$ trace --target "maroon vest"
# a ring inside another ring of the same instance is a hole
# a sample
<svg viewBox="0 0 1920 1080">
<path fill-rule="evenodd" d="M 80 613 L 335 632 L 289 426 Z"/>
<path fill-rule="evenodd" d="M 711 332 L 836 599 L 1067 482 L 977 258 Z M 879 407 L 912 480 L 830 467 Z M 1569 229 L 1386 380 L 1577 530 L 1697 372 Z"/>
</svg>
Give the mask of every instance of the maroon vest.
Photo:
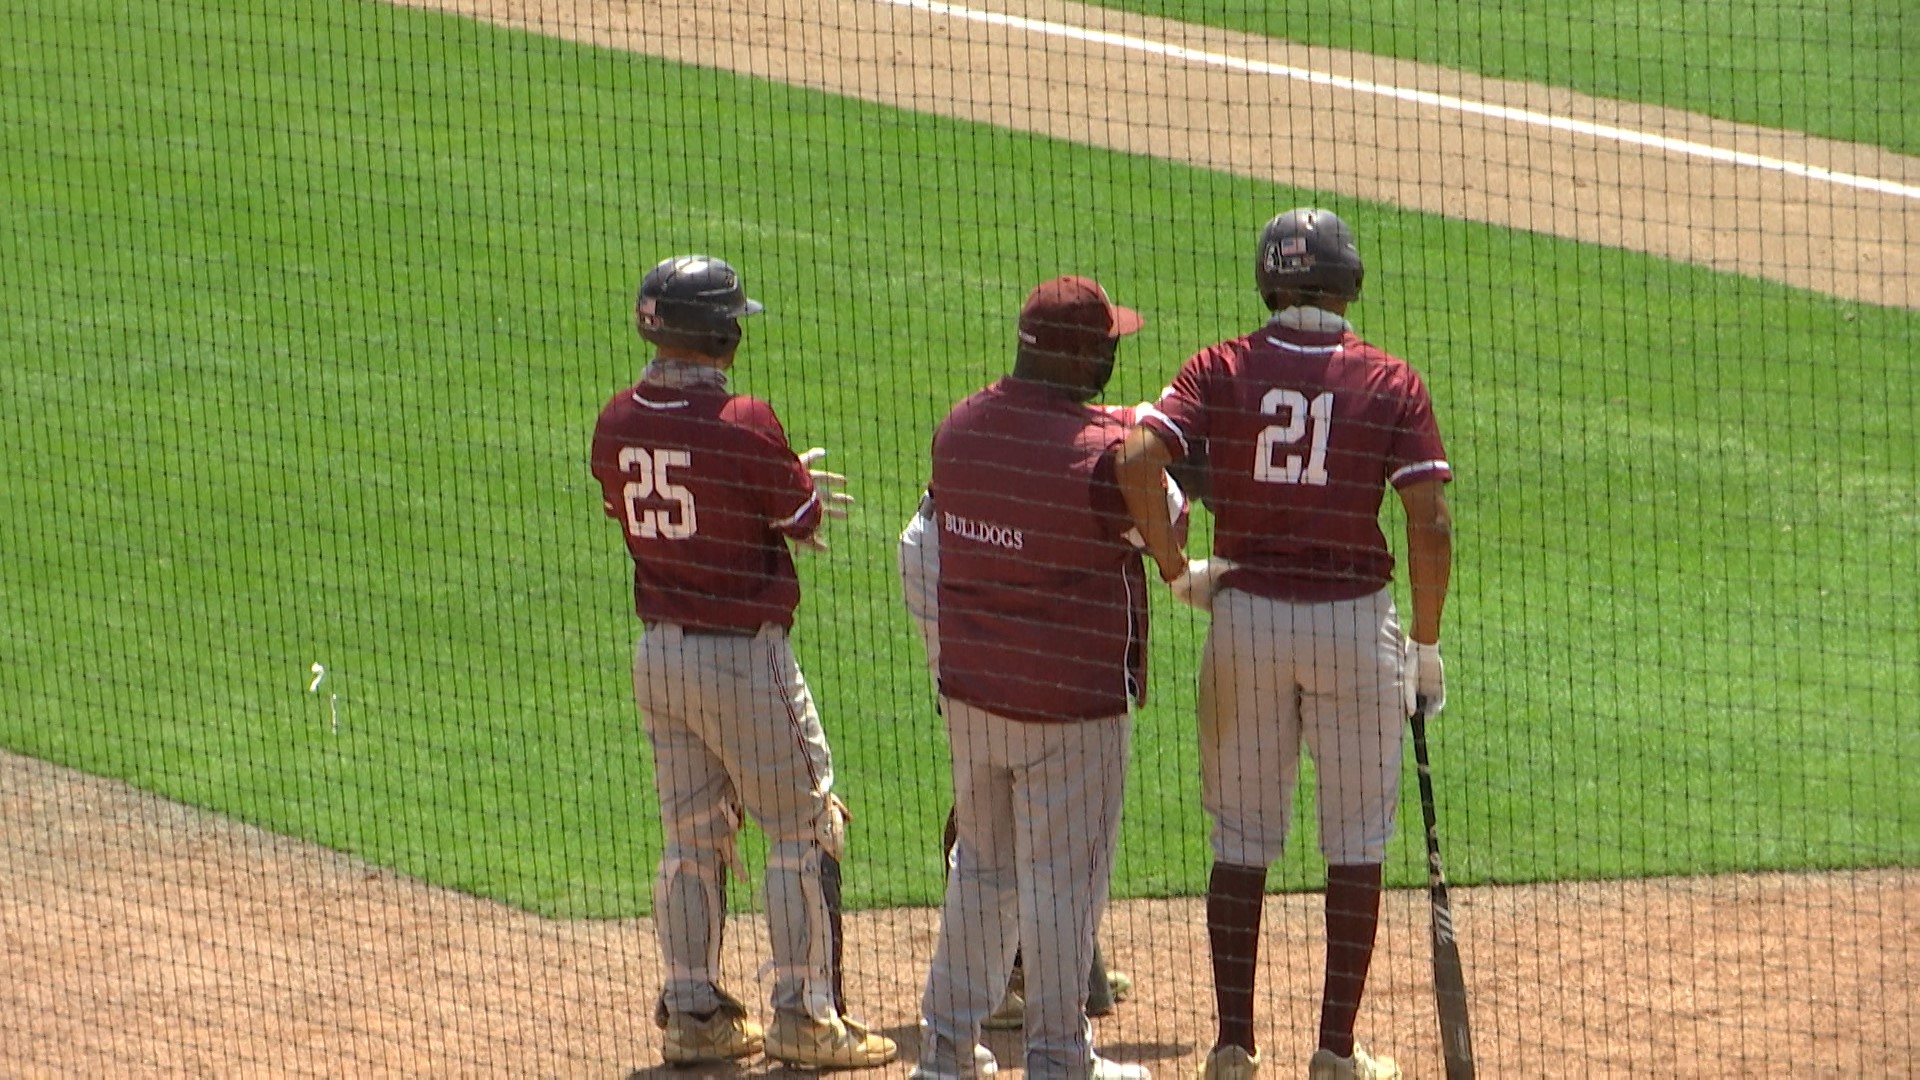
<svg viewBox="0 0 1920 1080">
<path fill-rule="evenodd" d="M 1104 718 L 1126 713 L 1129 696 L 1145 700 L 1146 583 L 1141 555 L 1124 537 L 1131 525 L 1112 473 L 1112 454 L 1128 431 L 1124 421 L 1039 384 L 1006 378 L 957 404 L 935 435 L 931 489 L 941 552 L 939 594 L 941 693 L 1010 719 L 1054 722 Z"/>
</svg>

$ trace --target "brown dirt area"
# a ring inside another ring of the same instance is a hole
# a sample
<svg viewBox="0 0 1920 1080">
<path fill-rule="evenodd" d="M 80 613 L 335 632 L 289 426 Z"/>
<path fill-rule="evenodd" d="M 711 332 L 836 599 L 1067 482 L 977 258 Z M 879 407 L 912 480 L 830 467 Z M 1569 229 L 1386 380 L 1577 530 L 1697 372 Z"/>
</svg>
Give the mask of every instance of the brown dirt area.
<svg viewBox="0 0 1920 1080">
<path fill-rule="evenodd" d="M 0 982 L 1 1071 L 13 1075 L 380 1075 L 615 1076 L 660 1071 L 659 1037 L 649 1018 L 661 966 L 650 920 L 559 922 L 417 882 L 378 867 L 47 763 L 0 753 L 0 957 L 9 976 Z M 1902 1074 L 1920 1049 L 1920 873 L 1892 871 L 1455 890 L 1454 897 L 1483 1076 L 1785 1076 L 1812 1073 Z M 1095 1026 L 1099 1046 L 1111 1056 L 1148 1063 L 1162 1076 L 1191 1070 L 1211 1044 L 1213 1017 L 1202 904 L 1179 900 L 1115 903 L 1102 930 L 1113 964 L 1137 978 L 1135 995 Z M 1441 1075 L 1422 889 L 1391 893 L 1361 1033 L 1420 1078 Z M 849 916 L 849 997 L 859 1014 L 903 1043 L 903 1061 L 882 1075 L 904 1075 L 917 1045 L 917 1000 L 938 927 L 934 909 L 897 909 Z M 1322 942 L 1317 895 L 1269 898 L 1263 940 L 1259 1039 L 1283 1076 L 1310 1053 Z M 765 1016 L 765 987 L 754 974 L 768 953 L 762 920 L 736 916 L 729 925 L 725 978 Z M 1019 1033 L 988 1038 L 1011 1075 L 1019 1073 Z M 757 1061 L 727 1073 L 781 1072 Z"/>
<path fill-rule="evenodd" d="M 648 1019 L 661 968 L 649 921 L 556 922 L 424 884 L 364 863 L 48 764 L 0 753 L 0 1033 L 0 1071 L 10 1075 L 388 1075 L 613 1076 L 656 1069 L 660 1040 Z M 867 0 L 653 0 L 645 4 L 503 0 L 405 0 L 550 34 L 703 63 L 874 100 L 1183 160 L 1321 190 L 1648 251 L 1883 304 L 1920 308 L 1920 201 L 1463 116 L 1428 106 L 1054 40 L 1038 48 L 1010 27 L 963 24 Z M 1454 892 L 1483 1076 L 1906 1074 L 1920 1049 L 1920 872 L 1887 871 L 1458 890 Z M 1904 183 L 1920 184 L 1920 162 L 1880 151 L 1398 63 L 1059 4 L 1004 1 L 973 6 L 1627 127 Z M 1137 977 L 1136 994 L 1096 1028 L 1102 1050 L 1167 1075 L 1190 1070 L 1211 1043 L 1213 1014 L 1201 905 L 1184 900 L 1115 903 L 1102 933 L 1114 964 Z M 1420 1078 L 1441 1075 L 1426 939 L 1426 895 L 1418 890 L 1391 895 L 1361 1034 Z M 916 1048 L 916 1002 L 937 929 L 935 910 L 860 913 L 848 919 L 850 996 L 862 1015 L 903 1042 L 902 1076 Z M 1310 1049 L 1322 945 L 1317 896 L 1270 898 L 1263 947 L 1259 1035 L 1275 1076 L 1292 1072 Z M 729 983 L 764 1012 L 765 931 L 757 918 L 734 919 L 725 956 Z M 1012 1074 L 1020 1064 L 1017 1033 L 988 1040 Z M 849 873 L 884 853 L 854 851 Z"/>
</svg>

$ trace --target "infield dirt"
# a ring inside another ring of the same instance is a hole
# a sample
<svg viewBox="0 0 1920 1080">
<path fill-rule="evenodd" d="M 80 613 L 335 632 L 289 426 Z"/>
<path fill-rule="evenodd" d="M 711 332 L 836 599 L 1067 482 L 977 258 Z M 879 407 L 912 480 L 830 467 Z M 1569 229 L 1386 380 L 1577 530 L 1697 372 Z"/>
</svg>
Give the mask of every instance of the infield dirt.
<svg viewBox="0 0 1920 1080">
<path fill-rule="evenodd" d="M 36 760 L 0 755 L 0 963 L 0 1070 L 14 1075 L 455 1075 L 585 1077 L 664 1073 L 650 1015 L 662 968 L 650 920 L 559 922 L 421 883 L 347 857 Z M 1689 1076 L 1902 1075 L 1919 1049 L 1920 875 L 1898 871 L 1455 890 L 1453 900 L 1472 1000 L 1476 1044 L 1485 1076 Z M 1147 1063 L 1162 1077 L 1193 1069 L 1212 1044 L 1213 1013 L 1201 901 L 1116 902 L 1102 929 L 1111 963 L 1135 976 L 1135 994 L 1095 1028 L 1107 1055 Z M 1441 1075 L 1427 954 L 1425 890 L 1390 893 L 1361 1036 L 1401 1060 L 1412 1078 Z M 904 1075 L 917 1047 L 917 1001 L 937 931 L 937 911 L 918 908 L 854 914 L 847 921 L 848 996 L 858 1014 L 903 1043 L 903 1063 L 881 1075 Z M 1312 1050 L 1322 944 L 1318 895 L 1268 898 L 1263 940 L 1258 1036 L 1276 1076 L 1290 1073 Z M 766 936 L 759 918 L 731 919 L 724 962 L 728 984 L 764 1016 Z M 989 1035 L 1009 1075 L 1021 1073 L 1019 1032 Z M 783 1072 L 755 1061 L 721 1073 Z M 848 872 L 884 854 L 854 850 Z"/>
</svg>

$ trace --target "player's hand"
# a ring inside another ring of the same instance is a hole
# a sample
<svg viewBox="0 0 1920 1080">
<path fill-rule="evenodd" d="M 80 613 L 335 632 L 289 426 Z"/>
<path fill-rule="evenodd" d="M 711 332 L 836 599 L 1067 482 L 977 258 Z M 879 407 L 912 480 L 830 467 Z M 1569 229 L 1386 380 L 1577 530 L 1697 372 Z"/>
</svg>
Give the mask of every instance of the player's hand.
<svg viewBox="0 0 1920 1080">
<path fill-rule="evenodd" d="M 815 464 L 825 457 L 828 452 L 823 448 L 813 447 L 798 456 L 801 464 L 807 467 L 821 501 L 823 511 L 826 516 L 841 519 L 848 518 L 848 508 L 855 501 L 852 496 L 843 492 L 848 480 L 844 475 L 814 468 Z"/>
<path fill-rule="evenodd" d="M 1425 719 L 1433 719 L 1441 713 L 1446 703 L 1444 670 L 1439 643 L 1426 644 L 1408 639 L 1404 671 L 1404 680 L 1415 700 L 1409 706 L 1410 711 L 1418 711 Z"/>
<path fill-rule="evenodd" d="M 828 454 L 824 448 L 813 447 L 800 454 L 799 461 L 808 469 L 820 501 L 824 518 L 847 519 L 848 508 L 855 500 L 843 491 L 847 481 L 846 476 L 812 467 Z M 794 541 L 802 547 L 820 553 L 826 553 L 830 548 L 820 535 L 826 524 L 824 519 L 819 528 L 806 538 Z"/>
<path fill-rule="evenodd" d="M 1213 599 L 1221 579 L 1226 573 L 1234 569 L 1236 564 L 1228 560 L 1216 558 L 1188 561 L 1185 571 L 1168 583 L 1175 597 L 1182 602 L 1201 610 L 1211 612 Z"/>
</svg>

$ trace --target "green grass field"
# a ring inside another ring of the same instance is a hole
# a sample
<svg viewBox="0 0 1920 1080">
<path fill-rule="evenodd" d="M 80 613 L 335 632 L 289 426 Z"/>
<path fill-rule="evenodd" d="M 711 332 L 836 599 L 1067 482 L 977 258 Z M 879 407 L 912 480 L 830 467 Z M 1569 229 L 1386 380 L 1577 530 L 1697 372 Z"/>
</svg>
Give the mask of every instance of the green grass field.
<svg viewBox="0 0 1920 1080">
<path fill-rule="evenodd" d="M 1542 0 L 1454 3 L 1359 0 L 1097 0 L 1100 6 L 1427 63 L 1517 81 L 1562 87 L 1601 97 L 1668 106 L 1719 118 L 1881 146 L 1907 155 L 1920 152 L 1920 10 L 1904 0 L 1861 0 L 1840 5 L 1817 0 L 1645 0 L 1588 5 Z"/>
<path fill-rule="evenodd" d="M 835 743 L 840 786 L 858 811 L 849 898 L 863 907 L 934 901 L 945 743 L 894 582 L 892 540 L 918 496 L 930 430 L 950 402 L 1006 368 L 1012 315 L 1030 283 L 1065 269 L 1094 273 L 1150 321 L 1125 350 L 1113 400 L 1152 396 L 1190 350 L 1257 321 L 1243 250 L 1268 214 L 1317 195 L 369 4 L 282 6 L 260 0 L 79 0 L 11 14 L 18 46 L 2 55 L 0 301 L 16 331 L 0 337 L 0 396 L 12 403 L 0 528 L 1 746 L 106 775 L 444 884 L 561 917 L 644 913 L 658 840 L 645 746 L 624 685 L 632 635 L 624 555 L 585 468 L 595 411 L 646 359 L 628 321 L 633 283 L 659 256 L 699 248 L 733 258 L 770 314 L 750 325 L 736 386 L 775 401 L 797 446 L 826 445 L 861 502 L 826 558 L 809 561 L 796 643 Z M 1629 254 L 1342 200 L 1371 260 L 1361 331 L 1419 364 L 1433 386 L 1456 466 L 1460 563 L 1448 634 L 1452 706 L 1435 731 L 1451 876 L 1463 882 L 1915 863 L 1920 857 L 1920 748 L 1913 582 L 1920 579 L 1917 313 L 1876 309 Z M 1187 677 L 1203 625 L 1165 607 L 1154 646 L 1156 694 L 1140 717 L 1116 896 L 1191 893 L 1207 871 Z M 1317 884 L 1309 828 L 1274 878 L 1282 888 Z M 1416 838 L 1403 834 L 1392 879 L 1423 881 Z"/>
</svg>

